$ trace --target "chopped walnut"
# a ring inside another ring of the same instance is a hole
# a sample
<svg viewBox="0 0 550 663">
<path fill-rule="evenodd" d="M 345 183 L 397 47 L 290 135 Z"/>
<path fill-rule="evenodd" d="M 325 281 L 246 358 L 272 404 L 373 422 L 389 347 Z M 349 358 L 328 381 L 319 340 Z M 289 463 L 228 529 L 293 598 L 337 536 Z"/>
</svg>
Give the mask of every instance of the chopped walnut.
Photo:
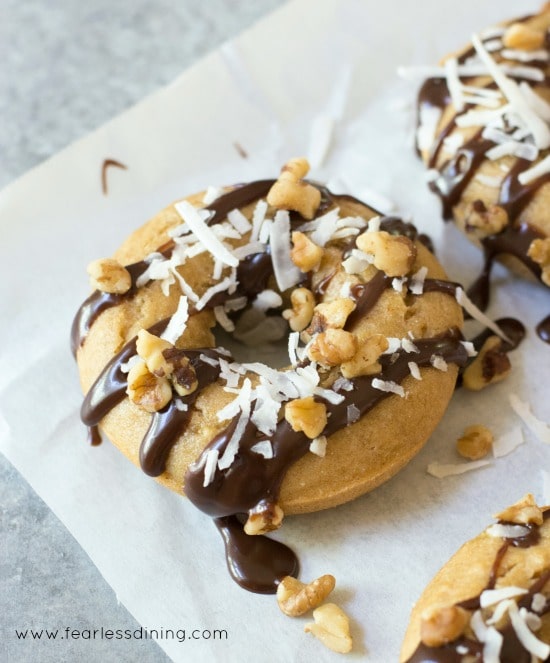
<svg viewBox="0 0 550 663">
<path fill-rule="evenodd" d="M 321 199 L 321 193 L 317 188 L 301 179 L 309 172 L 309 164 L 305 158 L 299 158 L 290 160 L 282 169 L 279 178 L 273 185 L 267 195 L 268 204 L 275 208 L 296 211 L 306 219 L 313 219 L 315 213 L 319 207 Z"/>
<path fill-rule="evenodd" d="M 545 35 L 542 30 L 520 23 L 514 23 L 506 29 L 502 39 L 504 46 L 511 49 L 529 50 L 536 50 L 543 47 L 545 39 Z"/>
<path fill-rule="evenodd" d="M 462 608 L 454 605 L 452 606 L 433 606 L 424 611 L 421 617 L 420 635 L 422 643 L 429 647 L 439 647 L 454 641 L 463 634 L 470 619 L 470 613 Z"/>
<path fill-rule="evenodd" d="M 528 492 L 521 500 L 494 516 L 497 520 L 504 522 L 508 522 L 520 525 L 527 525 L 532 523 L 540 526 L 543 522 L 543 513 L 536 503 L 533 495 Z"/>
<path fill-rule="evenodd" d="M 339 329 L 334 329 L 330 328 L 315 337 L 308 350 L 308 356 L 313 361 L 317 361 L 326 366 L 335 366 L 348 361 L 354 357 L 357 351 L 357 341 L 352 333 Z"/>
<path fill-rule="evenodd" d="M 306 625 L 304 630 L 311 633 L 321 641 L 325 646 L 334 651 L 340 653 L 349 653 L 352 648 L 352 639 L 350 634 L 349 619 L 342 609 L 332 603 L 327 603 L 314 610 L 313 614 L 314 622 Z"/>
<path fill-rule="evenodd" d="M 287 615 L 293 617 L 302 615 L 321 604 L 327 596 L 331 593 L 335 586 L 335 579 L 333 575 L 326 574 L 307 584 L 301 582 L 297 579 L 291 576 L 285 576 L 278 586 L 276 595 L 278 604 L 281 610 Z"/>
<path fill-rule="evenodd" d="M 465 227 L 466 232 L 471 233 L 480 239 L 490 235 L 496 234 L 502 231 L 508 225 L 508 214 L 505 209 L 497 205 L 490 205 L 487 207 L 481 200 L 477 200 L 472 203 L 469 212 L 466 216 Z"/>
<path fill-rule="evenodd" d="M 491 451 L 494 437 L 491 431 L 483 425 L 473 425 L 466 428 L 462 436 L 457 441 L 457 451 L 461 456 L 470 460 L 477 460 L 483 458 Z"/>
<path fill-rule="evenodd" d="M 297 288 L 291 292 L 291 299 L 292 309 L 283 310 L 282 316 L 287 320 L 292 331 L 303 331 L 309 324 L 313 315 L 315 304 L 315 297 L 309 289 L 305 288 Z"/>
<path fill-rule="evenodd" d="M 311 334 L 322 332 L 329 328 L 342 329 L 345 325 L 348 317 L 356 307 L 355 302 L 348 298 L 340 298 L 326 303 L 320 303 L 315 307 L 313 317 L 310 325 L 307 331 Z"/>
<path fill-rule="evenodd" d="M 128 385 L 126 390 L 130 400 L 137 405 L 148 412 L 156 412 L 163 408 L 172 399 L 172 390 L 169 381 L 164 377 L 159 377 L 150 372 L 145 362 L 141 361 L 133 366 L 130 370 L 127 377 Z"/>
<path fill-rule="evenodd" d="M 293 430 L 297 432 L 302 431 L 309 439 L 315 439 L 322 433 L 327 423 L 327 417 L 326 406 L 322 403 L 314 401 L 313 397 L 309 396 L 304 398 L 296 399 L 287 402 L 285 408 L 285 418 L 291 426 Z"/>
<path fill-rule="evenodd" d="M 171 348 L 163 351 L 163 356 L 170 367 L 170 378 L 176 392 L 181 396 L 185 396 L 194 392 L 198 386 L 198 379 L 194 368 L 191 364 L 189 359 L 183 351 L 176 348 Z"/>
<path fill-rule="evenodd" d="M 281 525 L 284 517 L 284 513 L 281 507 L 277 504 L 263 499 L 255 508 L 249 511 L 249 515 L 244 527 L 245 533 L 249 535 L 261 535 L 274 530 L 278 529 Z"/>
<path fill-rule="evenodd" d="M 301 232 L 296 231 L 292 233 L 293 248 L 291 250 L 291 258 L 293 262 L 301 271 L 305 272 L 314 271 L 318 268 L 323 256 L 324 252 L 323 248 L 314 243 L 308 236 Z"/>
<path fill-rule="evenodd" d="M 112 294 L 125 294 L 131 287 L 132 283 L 130 274 L 127 269 L 114 259 L 106 258 L 96 260 L 90 263 L 87 268 L 90 279 L 91 286 L 95 289 Z"/>
<path fill-rule="evenodd" d="M 541 279 L 546 285 L 550 286 L 550 237 L 542 239 L 536 239 L 532 241 L 528 250 L 528 256 L 536 263 L 540 265 L 542 270 Z"/>
<path fill-rule="evenodd" d="M 359 344 L 358 352 L 348 361 L 342 363 L 341 368 L 342 375 L 347 378 L 351 378 L 366 375 L 374 374 L 380 372 L 381 366 L 377 359 L 388 349 L 389 345 L 387 338 L 379 333 L 366 339 Z"/>
<path fill-rule="evenodd" d="M 163 355 L 163 351 L 173 347 L 171 343 L 153 334 L 142 328 L 137 334 L 136 347 L 137 354 L 144 360 L 150 372 L 159 377 L 168 376 L 171 372 L 171 368 Z"/>
<path fill-rule="evenodd" d="M 467 389 L 477 391 L 481 390 L 489 385 L 500 381 L 507 377 L 511 369 L 510 361 L 507 355 L 502 349 L 502 340 L 496 336 L 490 336 L 485 342 L 474 361 L 465 369 L 463 376 L 463 384 Z"/>
<path fill-rule="evenodd" d="M 374 232 L 366 232 L 357 237 L 356 242 L 359 249 L 365 253 L 374 255 L 374 266 L 378 269 L 384 271 L 388 276 L 395 277 L 405 276 L 413 266 L 416 256 L 416 248 L 413 242 L 408 238 L 400 235 L 395 236 L 385 231 L 376 231 Z"/>
</svg>

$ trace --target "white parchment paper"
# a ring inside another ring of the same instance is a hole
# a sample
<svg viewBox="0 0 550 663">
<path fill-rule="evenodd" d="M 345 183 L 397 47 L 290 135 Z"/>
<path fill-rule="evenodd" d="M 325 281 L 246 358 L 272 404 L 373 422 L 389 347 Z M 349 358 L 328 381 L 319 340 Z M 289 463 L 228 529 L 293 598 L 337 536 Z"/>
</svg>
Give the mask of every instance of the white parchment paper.
<svg viewBox="0 0 550 663">
<path fill-rule="evenodd" d="M 1 261 L 0 342 L 0 448 L 74 535 L 129 610 L 145 628 L 226 629 L 227 641 L 158 642 L 173 660 L 332 661 L 338 657 L 302 631 L 307 618 L 292 620 L 281 614 L 273 598 L 246 593 L 231 581 L 225 568 L 222 542 L 210 521 L 185 500 L 165 490 L 126 461 L 109 443 L 90 448 L 78 415 L 81 397 L 68 342 L 71 319 L 87 292 L 86 264 L 96 257 L 109 255 L 129 232 L 175 198 L 209 186 L 274 176 L 288 157 L 310 153 L 310 127 L 322 116 L 335 130 L 325 163 L 310 174 L 376 204 L 385 202 L 371 193 L 377 191 L 435 239 L 437 252 L 452 278 L 469 284 L 481 264 L 481 256 L 455 229 L 441 224 L 438 201 L 426 190 L 423 168 L 412 151 L 414 87 L 396 80 L 396 65 L 430 63 L 462 44 L 473 30 L 538 7 L 538 2 L 505 0 L 430 1 L 295 0 L 182 75 L 178 80 L 12 184 L 0 194 Z M 534 325 L 549 312 L 550 298 L 545 288 L 513 280 L 503 268 L 495 270 L 492 317 L 513 314 L 528 327 L 528 340 L 513 355 L 513 377 L 481 394 L 458 392 L 431 441 L 403 472 L 368 496 L 328 512 L 288 519 L 279 535 L 300 554 L 303 579 L 329 572 L 338 578 L 334 599 L 350 615 L 355 646 L 349 660 L 396 661 L 411 605 L 433 574 L 460 545 L 490 522 L 490 515 L 529 491 L 544 499 L 543 468 L 550 467 L 550 450 L 523 425 L 507 403 L 511 391 L 530 403 L 537 416 L 549 422 L 548 375 L 550 348 L 535 337 Z M 453 445 L 466 425 L 483 422 L 500 435 L 520 425 L 526 442 L 510 455 L 466 475 L 439 480 L 426 474 L 428 462 L 460 462 Z M 124 162 L 129 170 L 109 170 L 109 196 L 101 193 L 100 168 L 106 157 Z M 235 142 L 248 153 L 240 157 Z"/>
</svg>

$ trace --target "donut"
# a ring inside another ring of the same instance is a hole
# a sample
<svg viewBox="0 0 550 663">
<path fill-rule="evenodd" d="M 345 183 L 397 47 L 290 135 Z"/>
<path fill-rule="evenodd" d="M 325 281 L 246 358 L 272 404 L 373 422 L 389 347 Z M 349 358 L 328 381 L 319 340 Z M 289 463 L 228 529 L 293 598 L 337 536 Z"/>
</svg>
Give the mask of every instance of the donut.
<svg viewBox="0 0 550 663">
<path fill-rule="evenodd" d="M 94 290 L 78 311 L 72 327 L 72 344 L 85 397 L 81 412 L 92 442 L 100 442 L 99 429 L 135 464 L 168 488 L 185 496 L 223 527 L 224 536 L 241 536 L 242 525 L 234 520 L 239 513 L 246 534 L 262 534 L 278 527 L 284 515 L 304 513 L 336 506 L 368 492 L 395 474 L 422 448 L 445 411 L 468 354 L 461 335 L 462 311 L 456 300 L 457 285 L 448 281 L 444 271 L 413 226 L 396 217 L 384 217 L 350 195 L 335 195 L 323 186 L 304 179 L 309 167 L 303 158 L 287 162 L 278 179 L 262 180 L 208 191 L 176 201 L 134 232 L 110 258 L 92 262 L 88 268 Z M 258 360 L 276 344 L 288 350 L 287 365 L 280 369 Z M 246 359 L 238 362 L 216 337 L 223 334 Z"/>
<path fill-rule="evenodd" d="M 481 661 L 508 661 L 518 663 L 549 660 L 550 654 L 550 507 L 539 507 L 530 493 L 524 498 L 495 516 L 498 521 L 461 547 L 433 578 L 413 609 L 402 647 L 400 659 L 401 663 L 423 663 Z"/>
<path fill-rule="evenodd" d="M 548 37 L 550 22 L 550 7 L 547 3 L 539 13 L 491 27 L 473 36 L 470 44 L 458 53 L 447 56 L 421 87 L 418 98 L 417 148 L 428 169 L 429 187 L 441 198 L 444 220 L 453 220 L 469 239 L 484 250 L 484 264 L 481 274 L 471 289 L 471 296 L 481 309 L 487 308 L 489 297 L 489 274 L 496 258 L 520 274 L 550 287 L 550 216 L 547 211 L 550 200 L 550 44 Z"/>
</svg>

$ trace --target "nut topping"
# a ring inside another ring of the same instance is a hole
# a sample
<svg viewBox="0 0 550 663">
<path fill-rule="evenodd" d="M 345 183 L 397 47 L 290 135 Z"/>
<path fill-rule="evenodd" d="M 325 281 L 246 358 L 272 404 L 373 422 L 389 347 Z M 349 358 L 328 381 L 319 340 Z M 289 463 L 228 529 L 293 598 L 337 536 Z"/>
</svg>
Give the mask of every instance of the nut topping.
<svg viewBox="0 0 550 663">
<path fill-rule="evenodd" d="M 547 238 L 541 239 L 536 239 L 532 241 L 528 250 L 528 256 L 536 263 L 541 266 L 542 271 L 541 278 L 544 283 L 548 286 L 550 286 L 550 238 Z"/>
<path fill-rule="evenodd" d="M 531 50 L 536 50 L 543 47 L 545 38 L 544 31 L 529 26 L 522 23 L 514 23 L 507 28 L 502 40 L 505 47 L 510 49 Z"/>
<path fill-rule="evenodd" d="M 485 342 L 474 361 L 465 369 L 463 376 L 463 384 L 468 389 L 476 391 L 480 390 L 491 384 L 501 381 L 510 373 L 511 367 L 510 361 L 507 355 L 502 349 L 502 340 L 496 336 L 490 336 Z"/>
<path fill-rule="evenodd" d="M 281 525 L 284 517 L 284 513 L 281 507 L 277 504 L 263 499 L 258 505 L 249 511 L 249 516 L 244 526 L 245 533 L 249 535 L 261 535 L 274 530 L 278 529 Z"/>
<path fill-rule="evenodd" d="M 433 606 L 424 611 L 421 617 L 421 622 L 420 631 L 422 643 L 429 647 L 439 647 L 455 640 L 462 635 L 470 619 L 470 613 L 464 609 L 454 605 L 452 606 Z"/>
<path fill-rule="evenodd" d="M 469 213 L 466 218 L 465 230 L 474 234 L 480 239 L 490 235 L 497 234 L 503 230 L 508 225 L 508 214 L 505 209 L 497 205 L 489 205 L 488 207 L 480 200 L 476 200 L 472 205 Z"/>
<path fill-rule="evenodd" d="M 377 373 L 381 371 L 381 366 L 377 359 L 388 349 L 389 345 L 387 338 L 379 333 L 366 339 L 359 344 L 359 348 L 356 354 L 348 361 L 342 363 L 341 368 L 342 375 L 347 378 L 352 378 L 364 375 L 369 375 Z"/>
<path fill-rule="evenodd" d="M 301 232 L 295 231 L 292 235 L 293 248 L 291 250 L 291 258 L 294 264 L 303 272 L 315 271 L 319 267 L 324 251 L 321 247 L 314 243 L 308 236 Z"/>
<path fill-rule="evenodd" d="M 292 400 L 285 404 L 285 418 L 291 426 L 293 430 L 297 432 L 302 431 L 309 439 L 314 439 L 320 435 L 324 429 L 327 423 L 327 418 L 326 407 L 323 403 L 315 402 L 312 396 L 308 397 Z"/>
<path fill-rule="evenodd" d="M 313 361 L 317 361 L 322 364 L 328 366 L 335 366 L 348 361 L 354 357 L 357 351 L 357 341 L 352 333 L 339 329 L 334 329 L 330 328 L 315 337 L 308 351 L 309 358 Z"/>
<path fill-rule="evenodd" d="M 127 377 L 128 382 L 127 393 L 131 401 L 148 412 L 152 413 L 160 410 L 172 399 L 172 390 L 169 381 L 164 377 L 159 377 L 150 372 L 145 362 L 141 361 L 133 366 L 130 370 Z"/>
<path fill-rule="evenodd" d="M 302 615 L 321 604 L 327 596 L 331 593 L 335 586 L 335 580 L 334 576 L 328 574 L 320 577 L 308 584 L 303 583 L 297 579 L 291 576 L 286 576 L 280 583 L 277 589 L 277 601 L 280 608 L 286 615 L 293 617 Z"/>
<path fill-rule="evenodd" d="M 349 625 L 349 619 L 345 613 L 336 605 L 332 603 L 327 603 L 314 610 L 313 615 L 315 622 L 307 624 L 304 630 L 311 633 L 320 640 L 325 646 L 334 651 L 340 653 L 349 653 L 352 648 L 352 642 Z"/>
<path fill-rule="evenodd" d="M 106 258 L 96 260 L 90 263 L 87 268 L 90 279 L 91 286 L 95 289 L 112 294 L 125 294 L 130 288 L 132 283 L 130 274 L 127 269 L 114 259 Z"/>
<path fill-rule="evenodd" d="M 274 208 L 297 211 L 303 218 L 312 220 L 321 202 L 321 194 L 318 189 L 302 179 L 309 172 L 309 164 L 305 158 L 297 158 L 289 161 L 282 169 L 279 178 L 273 185 L 267 195 L 267 203 Z"/>
<path fill-rule="evenodd" d="M 315 298 L 312 292 L 306 288 L 296 288 L 291 294 L 291 299 L 292 309 L 283 310 L 282 316 L 287 320 L 292 331 L 303 331 L 309 324 L 313 315 L 315 303 Z"/>
<path fill-rule="evenodd" d="M 462 436 L 457 441 L 457 450 L 460 455 L 470 460 L 477 460 L 486 456 L 491 450 L 494 438 L 492 432 L 484 426 L 480 425 L 473 425 L 466 428 Z"/>
<path fill-rule="evenodd" d="M 394 277 L 398 277 L 406 275 L 413 266 L 416 256 L 416 248 L 413 242 L 409 238 L 402 236 L 395 236 L 385 231 L 375 231 L 373 232 L 366 232 L 357 237 L 356 242 L 359 249 L 367 254 L 371 254 L 375 257 L 373 263 L 376 268 L 383 271 L 389 276 Z"/>
<path fill-rule="evenodd" d="M 497 514 L 494 517 L 500 521 L 522 525 L 527 525 L 532 523 L 539 526 L 543 524 L 543 513 L 537 505 L 533 495 L 528 492 L 521 500 Z"/>
</svg>

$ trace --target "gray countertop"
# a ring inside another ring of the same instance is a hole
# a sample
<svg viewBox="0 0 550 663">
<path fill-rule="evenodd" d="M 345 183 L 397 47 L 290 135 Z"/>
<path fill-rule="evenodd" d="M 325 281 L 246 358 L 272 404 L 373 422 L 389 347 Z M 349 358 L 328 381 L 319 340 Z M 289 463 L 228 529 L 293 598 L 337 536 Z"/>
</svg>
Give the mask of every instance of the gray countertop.
<svg viewBox="0 0 550 663">
<path fill-rule="evenodd" d="M 157 0 L 153 3 L 142 0 L 29 0 L 0 0 L 0 188 L 6 185 L 58 151 L 170 81 L 191 64 L 280 5 L 284 0 Z M 15 629 L 60 629 L 84 629 L 105 628 L 134 630 L 140 626 L 117 600 L 115 595 L 75 540 L 5 458 L 0 455 L 0 612 L 3 621 L 0 643 L 0 660 L 12 663 L 38 661 L 46 663 L 64 661 L 136 661 L 154 663 L 169 660 L 152 640 L 96 640 L 68 639 L 24 641 L 16 639 Z"/>
</svg>

